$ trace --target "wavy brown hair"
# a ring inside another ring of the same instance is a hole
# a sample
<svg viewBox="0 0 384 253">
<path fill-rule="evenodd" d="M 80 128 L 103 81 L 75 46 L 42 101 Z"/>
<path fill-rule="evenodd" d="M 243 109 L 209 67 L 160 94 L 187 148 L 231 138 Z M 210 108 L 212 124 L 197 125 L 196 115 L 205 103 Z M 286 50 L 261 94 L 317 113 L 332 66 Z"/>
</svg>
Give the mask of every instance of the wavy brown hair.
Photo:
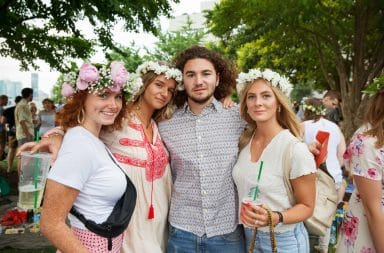
<svg viewBox="0 0 384 253">
<path fill-rule="evenodd" d="M 78 121 L 79 115 L 83 113 L 82 110 L 84 110 L 84 104 L 89 92 L 88 90 L 79 91 L 69 98 L 67 100 L 63 107 L 56 115 L 56 119 L 58 123 L 63 129 L 65 131 L 76 126 L 79 126 L 80 124 Z M 115 120 L 113 125 L 107 126 L 103 126 L 101 129 L 111 131 L 115 129 L 122 129 L 122 120 L 124 116 L 125 106 L 125 101 L 123 95 L 123 105 L 121 110 Z"/>
<path fill-rule="evenodd" d="M 232 64 L 218 53 L 201 46 L 195 45 L 183 51 L 175 57 L 174 62 L 175 66 L 184 74 L 184 68 L 187 61 L 194 59 L 205 59 L 212 63 L 219 78 L 219 83 L 214 92 L 214 97 L 219 100 L 228 96 L 233 92 L 236 87 L 236 78 L 237 74 L 234 65 Z M 187 100 L 187 95 L 185 91 L 178 91 L 178 92 L 175 98 L 175 103 L 177 107 L 182 106 Z"/>
<path fill-rule="evenodd" d="M 375 144 L 376 148 L 380 148 L 384 146 L 384 95 L 384 91 L 383 91 L 376 93 L 370 100 L 368 105 L 368 109 L 364 117 L 364 123 L 369 123 L 371 127 L 369 130 L 364 133 L 364 134 L 372 136 L 376 138 L 377 140 Z"/>
<path fill-rule="evenodd" d="M 297 118 L 287 97 L 283 94 L 281 90 L 271 85 L 271 83 L 261 78 L 259 78 L 249 82 L 248 82 L 240 93 L 240 116 L 249 124 L 246 129 L 243 133 L 240 138 L 239 145 L 239 151 L 243 149 L 249 142 L 252 137 L 253 133 L 257 127 L 256 122 L 251 118 L 247 112 L 248 110 L 246 103 L 247 94 L 250 89 L 255 82 L 259 80 L 263 81 L 270 86 L 273 92 L 280 107 L 280 111 L 277 112 L 277 120 L 280 126 L 285 129 L 289 129 L 292 134 L 296 137 L 300 139 L 302 135 L 301 130 L 302 132 L 300 123 Z"/>
</svg>

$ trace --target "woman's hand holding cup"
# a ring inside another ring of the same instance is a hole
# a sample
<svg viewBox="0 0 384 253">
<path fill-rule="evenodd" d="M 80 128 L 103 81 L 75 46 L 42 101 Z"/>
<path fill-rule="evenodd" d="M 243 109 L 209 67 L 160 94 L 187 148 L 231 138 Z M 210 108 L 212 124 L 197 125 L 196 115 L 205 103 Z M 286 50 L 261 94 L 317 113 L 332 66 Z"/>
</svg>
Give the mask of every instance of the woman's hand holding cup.
<svg viewBox="0 0 384 253">
<path fill-rule="evenodd" d="M 266 207 L 259 198 L 259 200 L 254 200 L 250 198 L 244 198 L 241 204 L 240 213 L 240 217 L 241 223 L 247 227 L 251 227 L 256 228 L 267 226 L 268 222 L 267 223 L 268 218 L 267 214 Z"/>
</svg>

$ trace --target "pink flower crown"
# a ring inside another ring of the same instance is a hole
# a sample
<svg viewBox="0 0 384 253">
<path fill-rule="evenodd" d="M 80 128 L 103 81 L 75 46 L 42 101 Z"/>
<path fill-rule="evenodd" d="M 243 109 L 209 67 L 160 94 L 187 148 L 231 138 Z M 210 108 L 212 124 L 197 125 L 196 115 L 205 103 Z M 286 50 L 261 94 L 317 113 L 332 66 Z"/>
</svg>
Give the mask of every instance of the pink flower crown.
<svg viewBox="0 0 384 253">
<path fill-rule="evenodd" d="M 78 72 L 73 71 L 68 73 L 64 75 L 64 80 L 62 86 L 61 94 L 65 97 L 70 97 L 75 93 L 82 90 L 87 90 L 91 93 L 98 93 L 106 89 L 108 89 L 114 92 L 118 92 L 123 89 L 124 85 L 126 85 L 129 75 L 128 71 L 127 71 L 122 62 L 116 61 L 112 61 L 108 68 L 105 64 L 98 68 L 90 63 L 84 63 L 80 68 Z"/>
</svg>

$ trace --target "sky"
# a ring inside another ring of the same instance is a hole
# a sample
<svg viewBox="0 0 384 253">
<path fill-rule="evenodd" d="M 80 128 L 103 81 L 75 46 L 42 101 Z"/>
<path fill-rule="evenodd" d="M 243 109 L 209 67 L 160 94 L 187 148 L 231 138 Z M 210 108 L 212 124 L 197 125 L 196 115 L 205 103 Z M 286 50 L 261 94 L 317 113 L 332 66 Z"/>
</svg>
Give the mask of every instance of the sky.
<svg viewBox="0 0 384 253">
<path fill-rule="evenodd" d="M 51 90 L 57 79 L 60 73 L 51 70 L 47 64 L 41 61 L 38 61 L 38 65 L 40 66 L 40 70 L 22 71 L 19 70 L 19 65 L 18 61 L 8 57 L 0 57 L 0 80 L 21 81 L 24 87 L 30 87 L 31 79 L 30 80 L 31 73 L 38 73 L 39 77 L 39 89 L 48 94 L 51 94 Z M 115 41 L 123 45 L 129 45 L 130 41 L 134 41 L 138 45 L 142 45 L 151 48 L 156 39 L 153 35 L 142 33 L 138 34 L 123 32 L 117 27 L 114 36 Z M 179 4 L 173 4 L 173 11 L 172 15 L 175 16 L 181 15 L 185 13 L 193 13 L 200 12 L 200 5 L 203 0 L 180 0 Z M 161 18 L 161 22 L 162 30 L 166 30 L 168 27 L 169 21 L 165 18 Z M 99 53 L 92 57 L 90 61 L 96 61 L 103 58 L 102 53 Z"/>
</svg>

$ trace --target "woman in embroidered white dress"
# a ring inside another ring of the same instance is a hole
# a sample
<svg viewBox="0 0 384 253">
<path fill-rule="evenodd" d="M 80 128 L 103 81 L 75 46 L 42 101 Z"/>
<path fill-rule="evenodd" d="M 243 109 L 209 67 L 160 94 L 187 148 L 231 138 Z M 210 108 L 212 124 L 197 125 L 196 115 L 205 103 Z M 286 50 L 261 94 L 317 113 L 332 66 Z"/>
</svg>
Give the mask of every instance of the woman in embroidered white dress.
<svg viewBox="0 0 384 253">
<path fill-rule="evenodd" d="M 167 236 L 167 218 L 171 194 L 172 181 L 169 163 L 169 156 L 159 134 L 156 122 L 170 117 L 173 109 L 171 101 L 176 91 L 177 84 L 181 82 L 181 72 L 174 68 L 170 68 L 162 63 L 148 62 L 138 67 L 139 79 L 130 78 L 134 86 L 131 91 L 134 95 L 127 108 L 123 130 L 103 133 L 101 138 L 110 149 L 136 187 L 138 194 L 135 210 L 125 234 L 122 251 L 131 253 L 142 252 L 160 253 L 165 252 Z"/>
<path fill-rule="evenodd" d="M 350 253 L 354 252 L 365 253 L 384 252 L 384 242 L 383 238 L 384 232 L 384 76 L 381 79 L 381 87 L 371 99 L 365 117 L 363 126 L 358 129 L 352 138 L 350 143 L 344 156 L 345 162 L 345 166 L 352 172 L 354 181 L 356 188 L 349 201 L 348 205 L 340 231 L 338 242 L 337 252 L 344 253 Z"/>
<path fill-rule="evenodd" d="M 240 211 L 240 222 L 244 224 L 247 247 L 251 244 L 253 228 L 258 228 L 255 247 L 253 252 L 271 252 L 271 242 L 269 236 L 270 225 L 274 227 L 278 252 L 309 252 L 309 242 L 307 232 L 302 222 L 313 214 L 315 198 L 315 165 L 313 157 L 305 144 L 296 139 L 301 136 L 299 123 L 284 94 L 289 94 L 292 86 L 285 78 L 270 70 L 261 71 L 253 68 L 246 74 L 240 73 L 238 81 L 238 90 L 240 90 L 240 112 L 243 119 L 249 124 L 249 128 L 244 132 L 240 139 L 240 153 L 233 170 L 233 177 L 238 190 Z M 294 191 L 295 204 L 290 204 L 287 191 L 284 185 L 284 155 L 288 148 L 292 148 L 290 182 Z M 271 216 L 272 224 L 270 224 L 266 207 L 272 210 Z M 255 205 L 254 199 L 263 206 Z"/>
</svg>

